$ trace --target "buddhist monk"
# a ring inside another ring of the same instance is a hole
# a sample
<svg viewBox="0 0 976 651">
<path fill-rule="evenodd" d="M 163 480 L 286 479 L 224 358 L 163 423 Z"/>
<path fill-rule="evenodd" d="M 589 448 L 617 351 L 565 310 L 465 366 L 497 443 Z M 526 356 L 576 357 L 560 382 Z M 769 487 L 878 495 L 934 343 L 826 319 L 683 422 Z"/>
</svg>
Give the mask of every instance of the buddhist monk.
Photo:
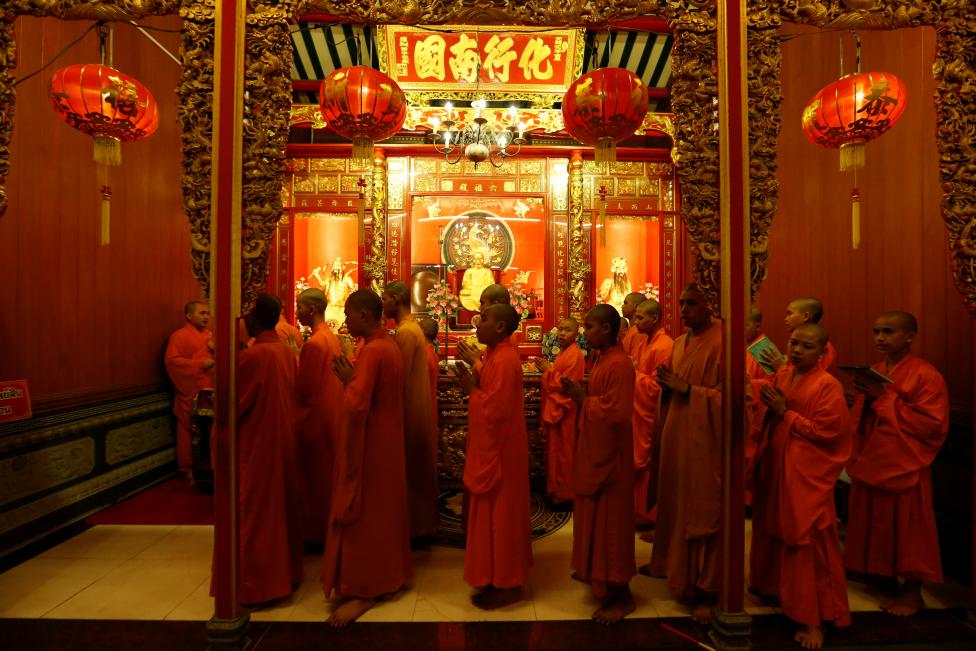
<svg viewBox="0 0 976 651">
<path fill-rule="evenodd" d="M 312 288 L 301 291 L 296 300 L 296 314 L 300 323 L 312 329 L 312 335 L 300 350 L 299 365 L 296 381 L 296 394 L 298 406 L 298 415 L 296 420 L 298 459 L 302 482 L 303 531 L 304 540 L 320 544 L 324 542 L 331 499 L 335 446 L 340 419 L 338 397 L 342 395 L 343 385 L 332 371 L 335 358 L 342 355 L 339 341 L 326 322 L 327 298 L 321 289 Z"/>
<path fill-rule="evenodd" d="M 573 466 L 572 485 L 575 493 L 572 562 L 575 578 L 590 584 L 593 595 L 602 603 L 592 616 L 595 621 L 604 624 L 615 624 L 636 608 L 628 583 L 636 572 L 633 524 L 634 504 L 633 438 L 630 430 L 635 374 L 632 361 L 618 342 L 621 318 L 614 307 L 602 303 L 589 311 L 584 321 L 584 335 L 590 348 L 600 352 L 594 364 L 588 388 L 567 377 L 562 378 L 563 391 L 581 406 L 579 437 Z"/>
<path fill-rule="evenodd" d="M 847 627 L 851 622 L 834 501 L 834 486 L 850 454 L 851 443 L 847 407 L 841 383 L 819 365 L 829 337 L 821 326 L 808 323 L 794 328 L 787 348 L 790 364 L 780 368 L 772 382 L 762 385 L 760 397 L 767 409 L 755 459 L 752 545 L 750 557 L 751 592 L 778 599 L 783 613 L 801 625 L 794 639 L 805 649 L 820 649 L 824 642 L 824 623 Z"/>
<path fill-rule="evenodd" d="M 201 389 L 213 386 L 212 370 L 215 362 L 212 353 L 212 334 L 208 327 L 210 314 L 208 304 L 202 301 L 190 301 L 184 307 L 185 325 L 170 336 L 165 353 L 165 364 L 168 375 L 175 388 L 173 411 L 177 419 L 177 458 L 179 471 L 189 474 L 192 467 L 191 433 L 192 427 L 192 407 L 194 398 Z"/>
<path fill-rule="evenodd" d="M 669 365 L 674 341 L 663 329 L 663 312 L 659 303 L 654 300 L 643 300 L 635 309 L 634 320 L 640 339 L 635 341 L 633 350 L 637 353 L 632 423 L 635 481 L 635 524 L 645 528 L 653 525 L 654 520 L 648 500 L 649 485 L 652 480 L 650 468 L 651 462 L 651 437 L 654 427 L 661 389 L 657 381 L 657 367 Z"/>
<path fill-rule="evenodd" d="M 657 505 L 656 533 L 650 563 L 640 568 L 641 573 L 656 577 L 666 577 L 674 597 L 691 606 L 691 616 L 697 622 L 708 623 L 718 587 L 720 496 L 720 459 L 722 419 L 721 388 L 722 332 L 719 322 L 713 320 L 705 297 L 696 285 L 691 284 L 679 296 L 680 316 L 688 331 L 675 340 L 670 363 L 657 368 L 657 379 L 662 391 L 657 423 L 652 438 L 655 451 L 652 474 L 657 478 L 648 506 Z"/>
<path fill-rule="evenodd" d="M 543 434 L 547 443 L 547 492 L 552 503 L 572 502 L 574 494 L 571 488 L 571 476 L 577 436 L 577 403 L 562 392 L 562 378 L 567 378 L 575 382 L 582 382 L 585 368 L 584 354 L 577 344 L 579 325 L 574 318 L 564 318 L 559 322 L 557 340 L 561 350 L 551 365 L 546 359 L 537 357 L 533 360 L 537 368 L 542 374 L 542 412 L 541 417 Z"/>
<path fill-rule="evenodd" d="M 490 306 L 497 304 L 510 305 L 511 301 L 510 294 L 507 288 L 500 284 L 493 284 L 484 289 L 480 297 L 480 305 L 481 313 L 478 318 L 483 319 L 485 310 Z M 480 370 L 484 354 L 482 350 L 462 339 L 458 341 L 458 356 L 476 371 Z"/>
<path fill-rule="evenodd" d="M 628 325 L 625 331 L 621 333 L 623 349 L 630 356 L 636 360 L 637 352 L 635 349 L 638 343 L 643 339 L 640 335 L 636 327 L 635 314 L 638 305 L 647 299 L 645 295 L 639 292 L 630 292 L 625 298 L 621 308 L 621 312 Z"/>
<path fill-rule="evenodd" d="M 854 453 L 846 469 L 852 478 L 846 539 L 845 567 L 854 572 L 885 577 L 895 597 L 880 604 L 882 609 L 894 615 L 909 616 L 924 607 L 921 591 L 923 581 L 939 583 L 943 580 L 936 523 L 932 503 L 931 465 L 946 438 L 948 430 L 948 392 L 943 377 L 934 367 L 911 352 L 911 344 L 917 333 L 917 320 L 907 312 L 893 311 L 878 316 L 873 330 L 876 346 L 885 359 L 872 367 L 894 381 L 890 384 L 876 381 L 862 374 L 855 375 L 855 388 L 863 397 L 864 402 L 855 436 Z"/>
<path fill-rule="evenodd" d="M 792 333 L 795 328 L 805 323 L 819 324 L 823 316 L 823 305 L 819 299 L 812 297 L 803 297 L 795 299 L 788 304 L 784 322 L 786 326 L 788 333 Z M 819 363 L 829 372 L 833 373 L 836 369 L 837 352 L 833 345 L 829 342 Z M 761 357 L 762 361 L 775 370 L 788 361 L 771 350 L 763 353 Z"/>
<path fill-rule="evenodd" d="M 289 595 L 301 580 L 303 571 L 300 501 L 294 431 L 296 360 L 289 347 L 280 341 L 275 329 L 282 305 L 276 296 L 260 294 L 247 322 L 254 345 L 240 352 L 237 377 L 238 393 L 238 418 L 240 547 L 238 597 L 241 604 L 259 605 Z"/>
<path fill-rule="evenodd" d="M 769 338 L 763 332 L 763 316 L 761 310 L 755 307 L 751 307 L 747 317 L 745 328 L 745 339 L 747 348 Z M 771 374 L 761 366 L 752 354 L 746 354 L 746 369 L 752 385 L 755 400 L 759 402 L 759 384 L 755 381 L 768 379 Z"/>
<path fill-rule="evenodd" d="M 438 332 L 438 326 L 437 322 L 430 318 L 426 317 L 420 320 L 420 325 L 425 337 L 427 341 L 427 359 L 431 390 L 431 400 L 433 412 L 433 421 L 436 428 L 438 419 L 438 402 L 437 389 L 439 377 L 439 357 L 436 350 L 436 344 Z"/>
<path fill-rule="evenodd" d="M 333 495 L 322 570 L 323 589 L 327 599 L 334 591 L 341 603 L 327 620 L 331 626 L 342 627 L 357 619 L 378 602 L 397 592 L 412 576 L 409 545 L 409 525 L 403 428 L 403 357 L 383 325 L 383 305 L 380 297 L 369 289 L 352 292 L 344 304 L 345 325 L 353 337 L 364 337 L 365 343 L 357 355 L 355 367 L 343 356 L 336 356 L 334 371 L 345 387 L 341 399 L 343 418 L 337 443 Z"/>
<path fill-rule="evenodd" d="M 284 314 L 281 314 L 275 328 L 281 341 L 297 352 L 296 357 L 304 341 L 300 331 L 285 319 Z"/>
<path fill-rule="evenodd" d="M 469 495 L 464 572 L 465 581 L 479 590 L 472 597 L 472 604 L 483 609 L 493 609 L 517 602 L 521 597 L 521 586 L 527 580 L 531 557 L 528 464 L 528 443 L 524 413 L 523 375 L 518 352 L 510 337 L 521 321 L 512 305 L 496 304 L 486 308 L 477 329 L 478 340 L 488 347 L 482 368 L 472 374 L 462 362 L 454 365 L 460 387 L 469 394 L 468 436 L 463 481 Z"/>
<path fill-rule="evenodd" d="M 388 283 L 383 292 L 384 316 L 397 324 L 394 340 L 403 358 L 403 406 L 404 414 L 403 425 L 411 538 L 415 547 L 427 544 L 436 536 L 438 519 L 437 456 L 438 439 L 431 410 L 431 378 L 428 365 L 426 338 L 411 310 L 409 287 L 402 280 Z"/>
</svg>

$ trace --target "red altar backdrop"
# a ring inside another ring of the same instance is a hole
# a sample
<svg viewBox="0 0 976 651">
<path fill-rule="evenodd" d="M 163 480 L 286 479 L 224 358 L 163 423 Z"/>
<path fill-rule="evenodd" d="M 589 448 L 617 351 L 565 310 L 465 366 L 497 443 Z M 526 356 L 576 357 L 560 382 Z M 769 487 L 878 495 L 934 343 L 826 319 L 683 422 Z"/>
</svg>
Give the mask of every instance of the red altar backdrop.
<svg viewBox="0 0 976 651">
<path fill-rule="evenodd" d="M 608 280 L 612 281 L 614 260 L 625 260 L 627 280 L 632 291 L 643 291 L 645 283 L 651 282 L 658 289 L 661 284 L 661 249 L 660 224 L 656 219 L 646 221 L 638 219 L 607 219 L 606 224 L 606 246 L 601 246 L 599 233 L 594 238 L 594 282 L 597 292 L 597 300 L 606 297 L 600 295 L 601 288 Z"/>
</svg>

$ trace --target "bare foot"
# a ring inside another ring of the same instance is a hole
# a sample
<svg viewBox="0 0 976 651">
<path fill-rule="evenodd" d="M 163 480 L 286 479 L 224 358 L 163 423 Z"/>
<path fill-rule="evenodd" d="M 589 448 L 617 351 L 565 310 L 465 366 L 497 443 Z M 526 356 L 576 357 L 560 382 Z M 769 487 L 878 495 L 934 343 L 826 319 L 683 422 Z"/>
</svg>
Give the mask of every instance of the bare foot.
<svg viewBox="0 0 976 651">
<path fill-rule="evenodd" d="M 505 589 L 499 589 L 489 585 L 488 587 L 471 597 L 472 603 L 477 607 L 486 610 L 491 610 L 507 606 L 516 603 L 521 600 L 521 586 Z"/>
<path fill-rule="evenodd" d="M 654 529 L 642 532 L 639 536 L 639 540 L 643 542 L 649 543 L 653 543 L 655 539 L 655 531 Z"/>
<path fill-rule="evenodd" d="M 645 564 L 638 567 L 638 573 L 645 576 L 652 577 L 650 564 Z"/>
<path fill-rule="evenodd" d="M 636 607 L 632 594 L 628 586 L 622 586 L 624 587 L 615 589 L 601 607 L 594 612 L 592 619 L 599 623 L 606 625 L 615 624 L 634 611 Z"/>
<path fill-rule="evenodd" d="M 881 602 L 880 607 L 882 610 L 890 614 L 901 617 L 908 617 L 913 615 L 925 607 L 924 601 L 920 593 L 909 590 L 905 590 L 896 597 Z"/>
<path fill-rule="evenodd" d="M 691 607 L 691 619 L 697 623 L 705 625 L 709 625 L 712 619 L 711 612 L 711 605 L 706 603 L 700 603 L 700 602 Z"/>
<path fill-rule="evenodd" d="M 343 627 L 356 620 L 376 604 L 377 599 L 371 598 L 363 598 L 353 597 L 340 604 L 327 620 L 327 623 L 334 627 L 338 628 Z"/>
<path fill-rule="evenodd" d="M 819 649 L 823 646 L 824 638 L 824 631 L 822 626 L 807 626 L 802 627 L 794 636 L 794 640 L 800 644 L 805 649 Z"/>
</svg>

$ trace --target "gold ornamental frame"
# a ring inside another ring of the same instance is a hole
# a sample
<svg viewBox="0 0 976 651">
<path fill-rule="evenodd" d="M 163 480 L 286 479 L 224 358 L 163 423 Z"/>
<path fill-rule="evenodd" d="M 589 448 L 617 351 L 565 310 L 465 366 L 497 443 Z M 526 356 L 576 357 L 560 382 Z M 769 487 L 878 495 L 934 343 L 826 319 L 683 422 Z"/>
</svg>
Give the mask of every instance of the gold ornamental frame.
<svg viewBox="0 0 976 651">
<path fill-rule="evenodd" d="M 655 15 L 674 25 L 675 43 L 672 55 L 672 104 L 675 136 L 674 157 L 681 189 L 681 212 L 694 253 L 694 268 L 698 283 L 711 298 L 717 298 L 719 281 L 718 138 L 712 129 L 712 98 L 716 96 L 716 0 L 675 0 L 662 7 L 657 0 L 636 0 L 631 3 L 530 0 L 514 3 L 497 0 L 472 4 L 466 0 L 249 0 L 246 21 L 245 81 L 252 120 L 244 135 L 244 165 L 250 170 L 244 188 L 242 287 L 246 306 L 263 285 L 275 226 L 282 213 L 280 194 L 290 106 L 290 70 L 289 23 L 308 12 L 341 16 L 350 23 L 373 24 L 570 25 L 584 27 Z M 769 228 L 777 205 L 776 142 L 781 126 L 777 108 L 781 100 L 779 27 L 785 22 L 835 29 L 891 29 L 928 26 L 935 28 L 937 43 L 934 65 L 937 145 L 940 155 L 940 179 L 943 187 L 942 212 L 947 231 L 954 283 L 971 315 L 976 316 L 976 174 L 973 164 L 976 127 L 976 17 L 969 0 L 752 0 L 748 4 L 747 47 L 750 128 L 751 282 L 754 293 L 765 278 Z M 0 216 L 6 210 L 10 139 L 14 121 L 14 22 L 19 15 L 83 20 L 136 21 L 147 16 L 177 14 L 183 18 L 183 76 L 178 90 L 184 147 L 183 202 L 191 225 L 193 270 L 205 293 L 209 290 L 210 224 L 210 142 L 212 119 L 215 0 L 9 0 L 0 7 Z M 590 273 L 570 248 L 570 283 Z"/>
</svg>

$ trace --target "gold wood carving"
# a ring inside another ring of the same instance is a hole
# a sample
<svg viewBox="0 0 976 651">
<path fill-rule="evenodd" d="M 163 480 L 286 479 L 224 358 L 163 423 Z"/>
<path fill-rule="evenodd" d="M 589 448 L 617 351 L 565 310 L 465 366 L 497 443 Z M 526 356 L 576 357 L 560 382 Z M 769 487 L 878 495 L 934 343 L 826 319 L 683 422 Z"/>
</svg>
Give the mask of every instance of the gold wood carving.
<svg viewBox="0 0 976 651">
<path fill-rule="evenodd" d="M 13 24 L 16 14 L 4 10 L 0 15 L 0 218 L 5 214 L 8 202 L 5 182 L 10 169 L 9 150 L 13 127 L 15 99 L 15 93 L 14 78 L 12 73 L 16 62 L 16 48 Z"/>
<path fill-rule="evenodd" d="M 133 423 L 110 431 L 106 437 L 105 459 L 107 464 L 114 465 L 131 458 L 167 445 L 172 445 L 175 441 L 172 417 L 168 415 L 161 415 L 151 420 Z"/>
<path fill-rule="evenodd" d="M 0 484 L 0 505 L 6 504 L 17 499 L 49 489 L 69 481 L 90 474 L 95 467 L 95 442 L 93 438 L 87 437 L 76 440 L 9 457 L 0 462 L 0 475 L 5 479 Z"/>
<path fill-rule="evenodd" d="M 386 156 L 380 148 L 374 148 L 372 182 L 372 200 L 371 204 L 372 218 L 372 234 L 370 248 L 364 266 L 367 277 L 373 290 L 377 293 L 381 292 L 386 283 L 386 248 L 385 244 L 386 232 L 387 197 L 387 175 Z"/>
<path fill-rule="evenodd" d="M 580 320 L 586 311 L 587 286 L 590 280 L 591 268 L 587 253 L 588 244 L 585 232 L 583 185 L 583 163 L 580 150 L 573 150 L 569 164 L 569 215 L 570 247 L 568 264 L 570 292 L 570 314 Z"/>
</svg>

